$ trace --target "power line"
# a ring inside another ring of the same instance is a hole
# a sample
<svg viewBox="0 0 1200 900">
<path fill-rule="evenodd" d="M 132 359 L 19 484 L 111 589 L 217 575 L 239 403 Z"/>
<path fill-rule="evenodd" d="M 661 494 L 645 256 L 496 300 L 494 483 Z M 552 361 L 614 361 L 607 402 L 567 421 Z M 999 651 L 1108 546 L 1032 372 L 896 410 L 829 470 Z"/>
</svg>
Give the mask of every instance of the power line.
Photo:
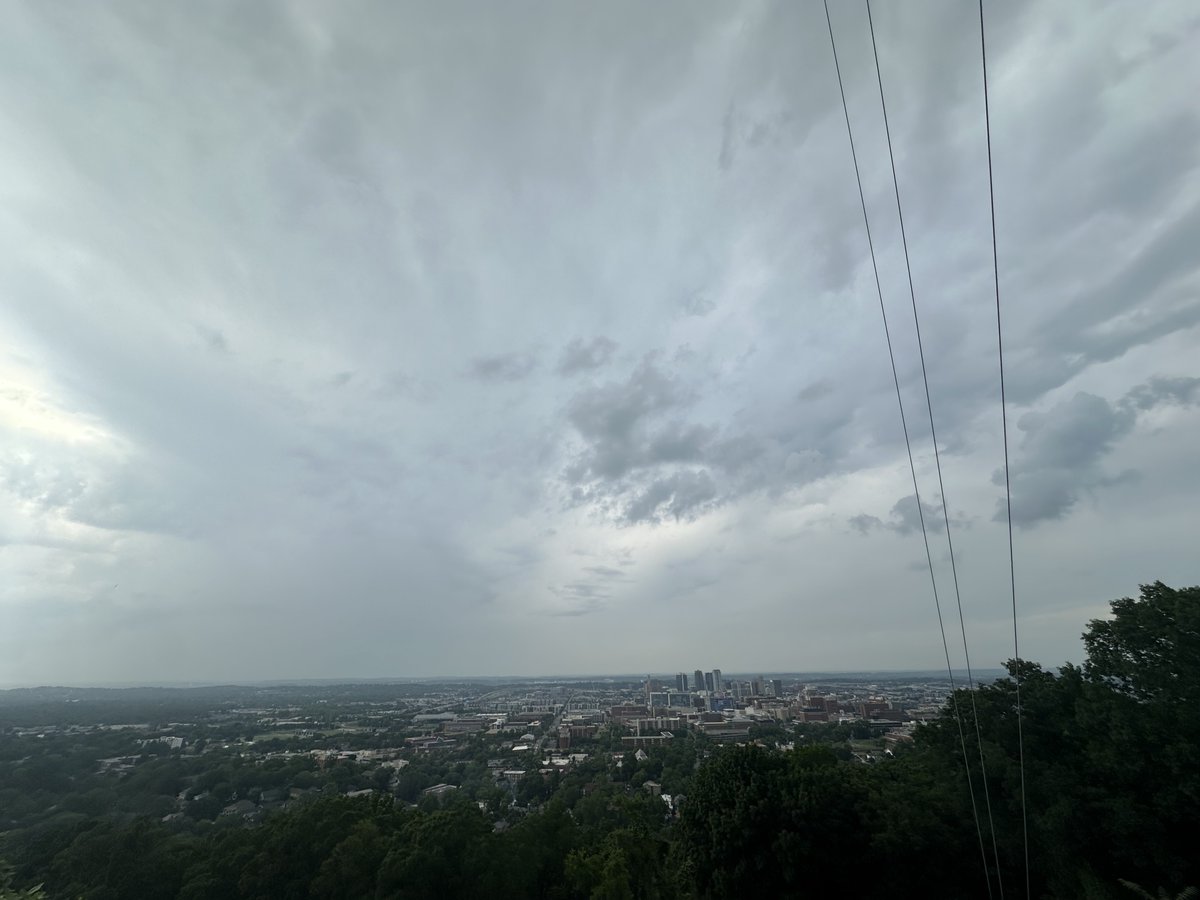
<svg viewBox="0 0 1200 900">
<path fill-rule="evenodd" d="M 948 647 L 919 489 L 893 348 L 873 242 L 852 129 L 828 3 L 823 1 L 837 78 L 869 249 L 901 421 L 924 545 L 951 690 L 951 699 L 959 734 L 971 803 L 989 897 L 993 896 L 981 824 L 970 769 L 967 760 L 966 740 L 957 698 L 955 682 Z"/>
<path fill-rule="evenodd" d="M 1022 709 L 1020 687 L 1021 683 L 1015 579 L 1015 571 L 1009 455 L 1000 295 L 999 286 L 992 143 L 990 125 L 990 111 L 987 72 L 986 41 L 983 0 L 978 0 L 979 15 L 982 75 L 987 151 L 988 177 L 997 335 L 1004 460 L 1007 529 L 1013 630 L 1014 670 L 1023 843 L 1026 898 L 1030 897 L 1030 869 L 1023 740 Z"/>
<path fill-rule="evenodd" d="M 952 531 L 948 513 L 948 502 L 944 483 L 921 332 L 898 180 L 872 14 L 870 0 L 865 0 L 874 61 L 899 223 L 926 402 L 947 540 L 965 661 L 970 689 L 971 709 L 976 734 L 981 777 L 1000 898 L 1004 895 L 999 853 L 990 797 L 980 724 L 976 702 L 974 681 L 952 538 Z"/>
</svg>

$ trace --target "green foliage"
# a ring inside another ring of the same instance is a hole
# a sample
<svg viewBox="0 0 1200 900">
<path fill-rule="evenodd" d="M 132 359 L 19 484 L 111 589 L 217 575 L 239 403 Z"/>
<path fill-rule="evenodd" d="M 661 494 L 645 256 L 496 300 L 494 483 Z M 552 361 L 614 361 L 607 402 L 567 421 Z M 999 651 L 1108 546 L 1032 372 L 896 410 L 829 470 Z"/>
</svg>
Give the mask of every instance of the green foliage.
<svg viewBox="0 0 1200 900">
<path fill-rule="evenodd" d="M 21 900 L 21 898 L 34 898 L 34 900 L 45 900 L 46 895 L 40 884 L 21 890 L 14 887 L 14 867 L 4 860 L 0 860 L 0 900 Z"/>
<path fill-rule="evenodd" d="M 1196 767 L 1200 737 L 1193 702 L 1182 702 L 1200 691 L 1200 630 L 1195 626 L 1200 609 L 1200 590 L 1192 588 L 1176 591 L 1159 583 L 1142 587 L 1140 598 L 1114 601 L 1112 619 L 1091 621 L 1083 639 L 1090 655 L 1083 669 L 1068 665 L 1055 674 L 1026 661 L 1020 665 L 1026 786 L 1034 888 L 1052 896 L 1114 895 L 1109 887 L 1123 878 L 1140 883 L 1190 884 L 1200 880 L 1193 839 L 1195 802 L 1200 795 L 1200 768 Z M 1016 664 L 1009 662 L 1010 677 L 975 691 L 974 705 L 966 691 L 958 694 L 967 734 L 974 734 L 972 707 L 977 711 L 981 730 L 1005 882 L 1023 880 L 1015 682 Z M 917 735 L 933 770 L 964 770 L 956 728 L 949 713 Z M 979 781 L 977 758 L 969 763 Z"/>
<path fill-rule="evenodd" d="M 577 896 L 595 900 L 662 900 L 676 896 L 676 889 L 664 864 L 668 846 L 665 841 L 655 839 L 649 831 L 636 828 L 619 828 L 608 832 L 600 843 L 572 851 L 566 861 L 567 881 Z"/>
<path fill-rule="evenodd" d="M 1200 586 L 1174 590 L 1159 582 L 1141 587 L 1139 599 L 1123 598 L 1112 602 L 1112 619 L 1091 621 L 1084 636 L 1088 659 L 1085 671 L 1089 679 L 1106 684 L 1118 693 L 1143 702 L 1176 703 L 1196 703 L 1200 695 Z"/>
<path fill-rule="evenodd" d="M 1120 884 L 1139 897 L 1146 898 L 1146 900 L 1187 900 L 1200 895 L 1200 889 L 1193 887 L 1186 888 L 1176 894 L 1172 897 L 1165 888 L 1160 888 L 1156 896 L 1135 883 L 1122 879 Z"/>
<path fill-rule="evenodd" d="M 750 725 L 749 736 L 752 741 L 758 741 L 769 747 L 774 747 L 791 740 L 792 735 L 788 729 L 777 723 L 766 723 Z"/>
<path fill-rule="evenodd" d="M 825 747 L 806 748 L 789 754 L 774 753 L 754 745 L 722 749 L 696 776 L 680 824 L 680 836 L 702 897 L 764 896 L 783 897 L 800 895 L 806 878 L 804 861 L 848 856 L 852 848 L 860 847 L 866 830 L 865 784 L 856 771 L 840 764 L 835 754 Z"/>
</svg>

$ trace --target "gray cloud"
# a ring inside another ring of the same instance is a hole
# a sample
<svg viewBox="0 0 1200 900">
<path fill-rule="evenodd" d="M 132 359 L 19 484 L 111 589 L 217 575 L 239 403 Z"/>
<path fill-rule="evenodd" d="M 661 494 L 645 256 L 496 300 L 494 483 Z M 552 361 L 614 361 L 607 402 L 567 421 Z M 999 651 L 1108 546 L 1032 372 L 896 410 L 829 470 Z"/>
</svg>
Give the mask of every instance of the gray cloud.
<svg viewBox="0 0 1200 900">
<path fill-rule="evenodd" d="M 807 385 L 798 392 L 797 396 L 800 401 L 808 401 L 815 400 L 828 395 L 834 391 L 834 386 L 827 380 L 822 379 Z"/>
<path fill-rule="evenodd" d="M 617 347 L 617 343 L 604 336 L 599 336 L 588 341 L 577 338 L 568 343 L 562 353 L 556 370 L 559 374 L 567 376 L 599 368 L 608 363 Z"/>
<path fill-rule="evenodd" d="M 721 173 L 729 173 L 741 152 L 763 150 L 789 142 L 798 143 L 803 141 L 808 130 L 797 128 L 797 118 L 794 110 L 781 103 L 748 111 L 739 110 L 735 104 L 731 103 L 722 118 L 721 139 L 717 165 Z"/>
<path fill-rule="evenodd" d="M 1028 413 L 1017 420 L 1018 429 L 1024 434 L 1020 453 L 1012 472 L 1012 507 L 1014 524 L 1026 527 L 1041 521 L 1060 518 L 1073 508 L 1084 491 L 1101 485 L 1107 480 L 1099 469 L 1099 463 L 1118 439 L 1132 430 L 1136 414 L 1115 407 L 1096 395 L 1080 392 L 1043 413 Z M 1004 504 L 997 500 L 996 520 L 1007 514 Z M 994 483 L 1003 484 L 1003 471 L 997 471 L 993 477 Z"/>
<path fill-rule="evenodd" d="M 940 532 L 944 530 L 944 523 L 940 506 L 922 501 L 919 509 L 915 495 L 909 495 L 897 501 L 890 513 L 889 527 L 901 534 L 908 534 L 921 529 L 922 511 L 926 530 L 933 532 Z"/>
<path fill-rule="evenodd" d="M 915 494 L 909 494 L 896 501 L 889 513 L 886 521 L 870 514 L 858 514 L 849 518 L 848 521 L 852 528 L 864 536 L 877 529 L 889 530 L 902 535 L 907 535 L 921 530 L 922 524 L 920 512 L 924 512 L 924 522 L 925 530 L 932 533 L 942 533 L 945 529 L 945 520 L 940 504 L 922 501 L 919 510 Z M 951 514 L 951 524 L 960 527 L 965 524 L 963 520 Z"/>
<path fill-rule="evenodd" d="M 514 352 L 498 355 L 479 357 L 471 361 L 470 375 L 479 381 L 512 382 L 524 379 L 534 371 L 538 363 L 536 357 L 531 354 Z"/>
<path fill-rule="evenodd" d="M 1162 404 L 1170 404 L 1188 406 L 1200 402 L 1200 378 L 1188 377 L 1165 378 L 1157 377 L 1133 388 L 1122 398 L 1120 405 L 1126 409 L 1132 408 L 1141 411 L 1148 411 Z"/>
<path fill-rule="evenodd" d="M 548 590 L 559 600 L 554 606 L 539 610 L 540 614 L 562 617 L 577 617 L 602 612 L 622 585 L 631 582 L 629 569 L 608 565 L 588 565 L 579 569 L 577 579 L 553 586 Z M 623 563 L 631 562 L 626 559 Z"/>
<path fill-rule="evenodd" d="M 716 309 L 716 302 L 702 291 L 696 291 L 687 295 L 682 303 L 682 309 L 685 315 L 695 317 L 704 317 Z"/>
<path fill-rule="evenodd" d="M 666 374 L 649 356 L 624 380 L 585 389 L 572 399 L 567 412 L 568 418 L 587 445 L 584 456 L 572 466 L 572 479 L 578 482 L 600 479 L 618 479 L 635 469 L 658 463 L 694 458 L 707 436 L 702 426 L 686 426 L 677 421 L 660 424 L 662 414 L 682 411 L 695 400 L 692 392 Z"/>
<path fill-rule="evenodd" d="M 704 470 L 681 470 L 657 479 L 633 498 L 624 512 L 628 522 L 656 521 L 668 517 L 676 520 L 692 518 L 700 512 L 712 506 L 718 499 L 716 487 L 709 473 Z"/>
<path fill-rule="evenodd" d="M 1012 509 L 1014 525 L 1028 527 L 1043 521 L 1060 519 L 1073 509 L 1085 493 L 1126 480 L 1136 474 L 1130 471 L 1113 474 L 1106 473 L 1101 464 L 1118 442 L 1132 431 L 1139 415 L 1165 404 L 1193 405 L 1200 396 L 1200 378 L 1154 378 L 1136 386 L 1115 404 L 1093 394 L 1081 392 L 1043 412 L 1029 412 L 1016 423 L 1023 435 L 1020 450 L 1012 469 Z M 994 518 L 1000 522 L 1007 515 L 1004 503 L 998 500 Z M 993 474 L 993 483 L 1003 484 L 1003 470 Z"/>
<path fill-rule="evenodd" d="M 1027 400 L 1062 384 L 1088 366 L 1118 358 L 1135 347 L 1200 323 L 1200 304 L 1195 285 L 1194 247 L 1200 244 L 1200 208 L 1196 208 L 1163 226 L 1151 241 L 1099 290 L 1087 290 L 1056 309 L 1045 321 L 1019 359 L 1035 364 L 1016 366 L 1015 395 L 1018 400 Z M 1161 296 L 1162 303 L 1141 307 L 1131 316 L 1135 297 Z M 1193 282 L 1191 291 L 1183 288 L 1189 279 Z"/>
<path fill-rule="evenodd" d="M 584 443 L 584 449 L 565 471 L 574 502 L 617 514 L 625 523 L 689 520 L 736 497 L 764 488 L 800 483 L 816 476 L 817 470 L 803 454 L 787 450 L 781 443 L 749 434 L 726 434 L 718 427 L 688 420 L 690 411 L 700 402 L 699 392 L 667 374 L 653 357 L 645 358 L 626 379 L 587 388 L 576 395 L 568 406 L 567 417 Z"/>
<path fill-rule="evenodd" d="M 224 334 L 218 329 L 209 328 L 197 325 L 196 329 L 204 343 L 213 351 L 219 353 L 228 353 L 229 349 L 228 342 Z"/>
<path fill-rule="evenodd" d="M 704 390 L 711 388 L 710 375 L 669 375 L 658 355 L 650 354 L 625 378 L 587 387 L 576 394 L 567 405 L 567 419 L 584 445 L 564 471 L 573 504 L 588 506 L 627 523 L 689 520 L 736 499 L 762 492 L 773 497 L 835 471 L 840 428 L 849 421 L 847 410 L 834 407 L 809 416 L 806 425 L 780 428 L 773 409 L 723 427 L 696 420 L 706 401 Z M 794 400 L 785 395 L 779 399 L 785 406 Z"/>
<path fill-rule="evenodd" d="M 553 587 L 552 591 L 563 603 L 552 608 L 540 611 L 545 615 L 571 617 L 578 617 L 600 612 L 611 596 L 610 590 L 604 585 L 589 581 L 577 581 Z"/>
<path fill-rule="evenodd" d="M 734 158 L 734 143 L 735 139 L 734 128 L 735 106 L 731 103 L 722 118 L 722 128 L 720 148 L 717 160 L 718 169 L 723 172 L 727 172 L 733 164 Z"/>
<path fill-rule="evenodd" d="M 864 514 L 857 514 L 848 520 L 850 525 L 857 531 L 864 536 L 868 534 L 873 530 L 884 527 L 883 521 L 875 516 Z"/>
<path fill-rule="evenodd" d="M 610 594 L 603 588 L 591 582 L 572 582 L 552 589 L 566 604 L 562 606 L 557 606 L 545 611 L 546 616 L 584 616 L 601 611 Z"/>
<path fill-rule="evenodd" d="M 915 510 L 909 475 L 821 7 L 773 0 L 748 6 L 617 0 L 592 6 L 485 9 L 465 18 L 449 7 L 248 5 L 89 5 L 64 18 L 44 3 L 13 6 L 0 33 L 6 127 L 0 284 L 0 681 L 224 679 L 550 670 L 647 671 L 702 652 L 732 668 L 928 666 L 940 651 L 913 623 L 927 614 L 928 576 L 907 571 Z M 1039 539 L 1018 544 L 1035 658 L 1055 662 L 1076 652 L 1078 625 L 1145 579 L 1185 582 L 1193 568 L 1194 449 L 1200 442 L 1193 357 L 1200 333 L 1200 127 L 1196 12 L 1184 1 L 1133 9 L 1070 0 L 989 6 L 989 53 L 998 71 L 991 114 L 1017 514 Z M 989 217 L 975 13 L 968 5 L 879 6 L 876 25 L 945 474 L 966 559 L 963 591 L 986 598 L 1004 578 L 1004 527 L 991 520 L 1001 459 Z M 906 408 L 924 405 L 863 6 L 832 5 Z M 908 421 L 922 490 L 934 485 L 927 422 Z M 776 629 L 741 629 L 747 603 Z M 985 636 L 981 657 L 1003 659 L 1005 642 Z"/>
<path fill-rule="evenodd" d="M 601 578 L 608 579 L 623 579 L 628 577 L 628 573 L 621 569 L 608 566 L 591 566 L 585 567 L 584 571 L 591 575 Z"/>
</svg>

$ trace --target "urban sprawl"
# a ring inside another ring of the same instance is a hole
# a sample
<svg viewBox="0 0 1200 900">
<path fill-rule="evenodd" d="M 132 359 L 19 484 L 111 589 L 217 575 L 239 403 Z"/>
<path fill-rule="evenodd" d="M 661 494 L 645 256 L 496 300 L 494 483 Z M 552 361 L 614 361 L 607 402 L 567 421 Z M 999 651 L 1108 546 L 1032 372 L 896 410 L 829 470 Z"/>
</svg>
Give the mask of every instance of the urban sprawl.
<svg viewBox="0 0 1200 900">
<path fill-rule="evenodd" d="M 508 792 L 515 803 L 522 780 L 566 771 L 600 754 L 619 765 L 630 755 L 638 761 L 659 746 L 688 739 L 711 743 L 765 743 L 785 750 L 841 727 L 850 757 L 869 765 L 909 741 L 918 722 L 936 717 L 950 691 L 949 679 L 914 675 L 728 676 L 715 669 L 639 678 L 433 681 L 243 687 L 103 689 L 42 688 L 0 693 L 0 733 L 13 743 L 68 744 L 74 754 L 94 754 L 92 774 L 124 780 L 146 765 L 159 768 L 170 758 L 209 762 L 180 770 L 196 773 L 173 798 L 157 796 L 152 811 L 166 821 L 187 817 L 231 816 L 250 819 L 318 793 L 365 794 L 387 791 L 410 803 L 443 797 L 469 783 L 477 794 L 482 782 Z M 649 780 L 644 789 L 655 793 L 659 785 Z M 673 811 L 674 800 L 664 792 L 664 800 Z"/>
</svg>

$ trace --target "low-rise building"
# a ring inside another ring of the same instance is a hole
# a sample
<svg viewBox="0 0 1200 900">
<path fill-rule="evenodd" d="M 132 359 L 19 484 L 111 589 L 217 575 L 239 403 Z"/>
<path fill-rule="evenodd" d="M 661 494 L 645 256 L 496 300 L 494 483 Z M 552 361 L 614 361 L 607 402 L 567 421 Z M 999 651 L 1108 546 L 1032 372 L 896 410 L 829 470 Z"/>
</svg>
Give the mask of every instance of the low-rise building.
<svg viewBox="0 0 1200 900">
<path fill-rule="evenodd" d="M 674 738 L 673 734 L 669 732 L 663 732 L 656 734 L 640 734 L 623 736 L 621 740 L 623 745 L 627 748 L 637 748 L 641 753 L 641 748 L 656 746 L 667 742 Z"/>
<path fill-rule="evenodd" d="M 446 783 L 439 783 L 423 790 L 423 796 L 428 796 L 443 800 L 452 792 L 458 790 L 458 786 Z"/>
<path fill-rule="evenodd" d="M 456 719 L 445 721 L 442 727 L 443 734 L 467 734 L 482 731 L 490 725 L 489 721 L 479 716 L 465 716 Z"/>
</svg>

